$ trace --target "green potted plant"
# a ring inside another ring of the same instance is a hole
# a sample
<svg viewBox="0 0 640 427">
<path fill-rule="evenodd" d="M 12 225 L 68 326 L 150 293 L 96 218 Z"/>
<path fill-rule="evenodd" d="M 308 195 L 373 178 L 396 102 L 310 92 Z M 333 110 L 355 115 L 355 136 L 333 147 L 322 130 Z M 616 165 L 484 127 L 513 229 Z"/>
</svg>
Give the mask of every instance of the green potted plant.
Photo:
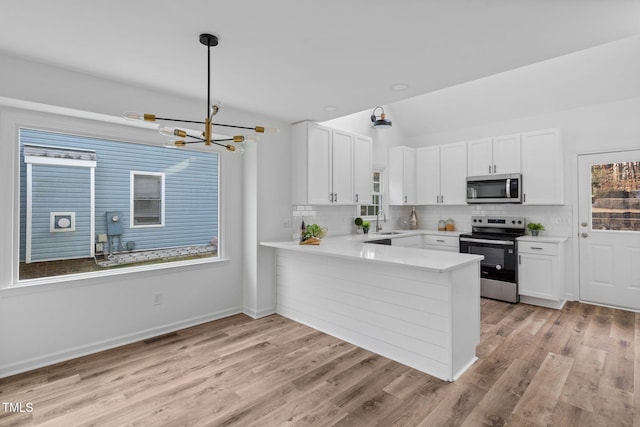
<svg viewBox="0 0 640 427">
<path fill-rule="evenodd" d="M 363 231 L 366 235 L 368 233 L 370 226 L 370 222 L 366 221 L 363 221 L 362 226 Z"/>
<path fill-rule="evenodd" d="M 357 230 L 358 230 L 362 229 L 363 223 L 363 221 L 361 217 L 356 217 L 354 221 L 355 226 L 356 224 Z"/>
<path fill-rule="evenodd" d="M 320 239 L 326 234 L 326 230 L 316 224 L 311 224 L 306 226 L 306 228 L 302 231 L 301 236 L 301 240 L 300 245 L 320 245 Z"/>
<path fill-rule="evenodd" d="M 538 236 L 540 231 L 546 230 L 545 229 L 542 223 L 528 223 L 527 227 L 530 231 L 532 236 Z"/>
</svg>

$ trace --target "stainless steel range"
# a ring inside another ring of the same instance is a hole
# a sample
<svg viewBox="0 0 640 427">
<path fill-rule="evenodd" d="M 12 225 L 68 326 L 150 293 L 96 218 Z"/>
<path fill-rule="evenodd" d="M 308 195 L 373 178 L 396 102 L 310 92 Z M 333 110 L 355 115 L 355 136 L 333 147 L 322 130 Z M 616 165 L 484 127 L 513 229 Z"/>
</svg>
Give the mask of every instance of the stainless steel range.
<svg viewBox="0 0 640 427">
<path fill-rule="evenodd" d="M 460 253 L 482 254 L 485 258 L 481 262 L 481 296 L 488 298 L 515 303 L 519 302 L 519 297 L 517 279 L 517 237 L 525 235 L 525 218 L 521 217 L 493 216 L 486 216 L 472 216 L 472 232 L 460 235 Z"/>
</svg>

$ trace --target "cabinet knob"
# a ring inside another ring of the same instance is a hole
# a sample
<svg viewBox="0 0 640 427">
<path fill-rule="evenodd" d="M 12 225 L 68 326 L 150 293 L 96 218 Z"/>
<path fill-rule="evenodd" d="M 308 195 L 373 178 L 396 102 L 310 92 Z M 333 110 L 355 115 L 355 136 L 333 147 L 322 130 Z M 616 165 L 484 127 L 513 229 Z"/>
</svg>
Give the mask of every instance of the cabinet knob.
<svg viewBox="0 0 640 427">
<path fill-rule="evenodd" d="M 584 232 L 579 235 L 583 238 L 584 238 L 588 237 L 588 233 Z"/>
<path fill-rule="evenodd" d="M 582 227 L 586 227 L 588 226 L 588 222 L 582 222 L 581 225 Z"/>
</svg>

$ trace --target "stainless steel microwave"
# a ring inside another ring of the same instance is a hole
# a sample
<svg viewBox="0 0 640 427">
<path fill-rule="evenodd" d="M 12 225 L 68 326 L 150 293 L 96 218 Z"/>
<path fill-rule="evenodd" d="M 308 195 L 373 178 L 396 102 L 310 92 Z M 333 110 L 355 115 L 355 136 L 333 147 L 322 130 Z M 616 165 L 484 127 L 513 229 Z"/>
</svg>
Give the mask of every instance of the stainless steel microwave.
<svg viewBox="0 0 640 427">
<path fill-rule="evenodd" d="M 467 177 L 467 203 L 471 204 L 490 203 L 522 203 L 522 178 L 521 174 L 504 174 L 502 175 L 496 175 Z"/>
</svg>

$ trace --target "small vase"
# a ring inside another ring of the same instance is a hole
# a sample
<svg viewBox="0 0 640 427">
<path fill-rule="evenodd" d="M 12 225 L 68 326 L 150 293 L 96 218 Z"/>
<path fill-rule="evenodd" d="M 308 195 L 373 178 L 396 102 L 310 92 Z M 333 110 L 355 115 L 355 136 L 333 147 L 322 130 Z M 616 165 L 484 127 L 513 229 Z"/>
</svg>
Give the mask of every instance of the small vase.
<svg viewBox="0 0 640 427">
<path fill-rule="evenodd" d="M 539 230 L 531 230 L 531 232 L 532 236 L 537 237 L 539 234 Z"/>
</svg>

